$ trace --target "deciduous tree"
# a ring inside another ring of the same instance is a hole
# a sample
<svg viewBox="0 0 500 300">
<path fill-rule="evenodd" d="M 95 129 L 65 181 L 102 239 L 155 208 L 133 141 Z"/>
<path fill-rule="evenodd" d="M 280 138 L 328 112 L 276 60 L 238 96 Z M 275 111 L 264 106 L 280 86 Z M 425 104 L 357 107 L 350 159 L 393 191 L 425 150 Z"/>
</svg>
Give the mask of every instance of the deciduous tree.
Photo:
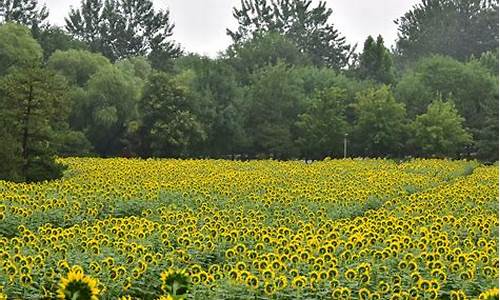
<svg viewBox="0 0 500 300">
<path fill-rule="evenodd" d="M 196 114 L 194 107 L 195 104 L 186 96 L 189 92 L 172 77 L 166 73 L 156 72 L 151 75 L 145 88 L 144 94 L 140 102 L 139 111 L 143 117 L 141 130 L 144 141 L 142 154 L 148 156 L 180 156 L 188 154 L 189 147 L 206 138 L 206 133 Z"/>
<path fill-rule="evenodd" d="M 398 40 L 396 46 L 396 53 L 402 62 L 407 62 L 411 63 L 417 61 L 419 58 L 433 54 L 438 54 L 450 56 L 458 60 L 465 61 L 472 55 L 478 57 L 484 52 L 498 48 L 499 17 L 498 6 L 498 0 L 423 0 L 394 22 L 398 25 Z"/>
<path fill-rule="evenodd" d="M 156 58 L 160 57 L 166 59 L 177 57 L 181 52 L 180 47 L 174 42 L 170 40 L 174 26 L 171 21 L 169 11 L 155 10 L 151 0 L 140 1 L 136 0 L 109 0 L 104 2 L 100 0 L 82 0 L 80 9 L 72 9 L 66 21 L 66 29 L 74 36 L 89 44 L 91 50 L 100 52 L 113 61 L 128 57 L 150 55 Z"/>
<path fill-rule="evenodd" d="M 326 1 L 320 1 L 317 6 L 313 6 L 311 0 L 241 0 L 241 7 L 233 8 L 233 15 L 238 23 L 238 28 L 234 31 L 228 29 L 227 32 L 236 44 L 254 38 L 268 32 L 274 32 L 285 36 L 297 46 L 301 52 L 308 54 L 314 64 L 320 66 L 327 66 L 338 69 L 344 67 L 348 62 L 351 52 L 351 48 L 330 22 L 333 11 L 326 7 Z"/>
<path fill-rule="evenodd" d="M 12 23 L 8 23 L 0 26 L 0 76 L 6 74 L 11 67 L 31 67 L 41 64 L 42 50 L 40 46 L 37 42 L 31 35 L 28 28 L 22 25 Z"/>
<path fill-rule="evenodd" d="M 302 155 L 308 158 L 313 158 L 320 159 L 326 156 L 339 156 L 342 152 L 342 142 L 344 134 L 348 132 L 348 125 L 345 114 L 347 98 L 347 91 L 334 87 L 324 90 L 318 91 L 314 97 L 305 104 L 305 112 L 299 115 L 297 123 L 298 131 L 298 137 L 296 141 L 300 148 Z"/>
<path fill-rule="evenodd" d="M 428 107 L 426 113 L 419 115 L 411 125 L 412 131 L 412 137 L 411 142 L 416 148 L 416 152 L 420 156 L 455 157 L 459 154 L 464 152 L 464 147 L 472 143 L 472 136 L 463 127 L 463 123 L 464 119 L 459 114 L 451 101 L 445 102 L 440 99 L 435 99 Z"/>
<path fill-rule="evenodd" d="M 404 104 L 396 102 L 395 98 L 387 85 L 376 89 L 375 88 L 359 93 L 357 97 L 357 101 L 354 105 L 356 116 L 356 120 L 351 138 L 354 142 L 359 156 L 368 156 L 383 157 L 393 155 L 400 155 L 404 145 L 405 136 L 407 128 L 406 123 L 406 113 Z"/>
<path fill-rule="evenodd" d="M 49 14 L 48 10 L 45 4 L 44 5 L 40 5 L 37 0 L 0 0 L 0 23 L 11 22 L 19 23 L 28 27 L 32 30 L 33 35 L 37 37 L 41 29 L 44 29 L 48 25 L 46 21 Z"/>
</svg>

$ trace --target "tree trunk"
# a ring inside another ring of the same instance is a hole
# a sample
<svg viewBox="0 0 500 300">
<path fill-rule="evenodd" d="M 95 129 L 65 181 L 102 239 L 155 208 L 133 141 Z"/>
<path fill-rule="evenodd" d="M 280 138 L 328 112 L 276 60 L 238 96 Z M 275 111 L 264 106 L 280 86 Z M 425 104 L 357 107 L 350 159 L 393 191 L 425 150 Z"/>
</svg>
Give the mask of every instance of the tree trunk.
<svg viewBox="0 0 500 300">
<path fill-rule="evenodd" d="M 22 152 L 22 156 L 24 161 L 23 170 L 23 175 L 26 175 L 27 169 L 29 164 L 28 160 L 29 154 L 28 148 L 29 128 L 29 124 L 31 112 L 33 96 L 33 85 L 30 84 L 28 98 L 28 100 L 25 112 L 23 123 L 23 131 Z"/>
</svg>

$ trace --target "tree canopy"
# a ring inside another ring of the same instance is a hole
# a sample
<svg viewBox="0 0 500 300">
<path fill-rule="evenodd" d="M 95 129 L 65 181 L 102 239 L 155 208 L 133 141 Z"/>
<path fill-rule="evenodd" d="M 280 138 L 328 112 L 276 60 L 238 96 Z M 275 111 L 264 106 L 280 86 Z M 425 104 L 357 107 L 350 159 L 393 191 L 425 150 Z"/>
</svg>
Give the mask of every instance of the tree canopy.
<svg viewBox="0 0 500 300">
<path fill-rule="evenodd" d="M 174 26 L 170 20 L 170 14 L 168 10 L 163 10 L 156 11 L 151 0 L 140 1 L 136 0 L 82 0 L 80 9 L 72 9 L 66 21 L 66 30 L 77 38 L 89 44 L 91 50 L 99 52 L 113 61 L 132 56 L 157 55 L 163 54 L 165 58 L 177 57 L 181 52 L 180 47 L 174 42 L 170 40 Z"/>
<path fill-rule="evenodd" d="M 13 67 L 29 67 L 39 65 L 41 62 L 42 54 L 42 50 L 40 46 L 32 36 L 27 28 L 21 25 L 13 23 L 8 23 L 0 26 L 0 76 L 5 74 Z"/>
<path fill-rule="evenodd" d="M 37 36 L 40 30 L 47 26 L 47 20 L 49 13 L 46 5 L 40 5 L 37 0 L 0 0 L 0 24 L 6 22 L 15 22 L 29 27 L 35 36 Z"/>
<path fill-rule="evenodd" d="M 395 72 L 390 52 L 385 48 L 383 39 L 381 35 L 379 35 L 376 41 L 370 36 L 365 40 L 363 51 L 359 57 L 359 65 L 357 71 L 359 77 L 363 79 L 369 79 L 385 84 L 391 84 L 395 79 Z"/>
<path fill-rule="evenodd" d="M 429 104 L 427 110 L 424 114 L 417 116 L 412 125 L 412 142 L 416 148 L 416 152 L 423 156 L 450 157 L 454 157 L 461 152 L 463 153 L 466 146 L 472 144 L 472 136 L 463 127 L 464 118 L 462 118 L 451 101 L 445 102 L 438 98 Z"/>
<path fill-rule="evenodd" d="M 406 112 L 404 104 L 397 102 L 388 86 L 383 86 L 379 88 L 375 88 L 362 92 L 357 95 L 357 100 L 354 106 L 356 114 L 356 119 L 353 130 L 353 138 L 357 144 L 357 150 L 360 156 L 373 156 L 400 155 L 404 147 L 405 136 L 407 131 L 406 126 Z"/>
<path fill-rule="evenodd" d="M 423 0 L 394 22 L 398 25 L 398 40 L 396 46 L 396 54 L 404 61 L 415 62 L 418 58 L 432 54 L 446 55 L 465 62 L 471 55 L 479 56 L 484 52 L 498 48 L 498 31 L 499 21 L 498 0 Z"/>
<path fill-rule="evenodd" d="M 241 0 L 241 7 L 233 7 L 233 15 L 238 23 L 238 28 L 233 31 L 228 28 L 227 32 L 236 44 L 259 36 L 268 32 L 274 32 L 285 36 L 296 45 L 301 52 L 307 54 L 315 65 L 336 68 L 341 68 L 347 65 L 350 55 L 351 48 L 346 42 L 345 37 L 341 36 L 340 32 L 329 22 L 333 11 L 326 7 L 326 1 L 321 1 L 314 7 L 311 0 L 274 0 L 270 1 L 262 0 Z"/>
<path fill-rule="evenodd" d="M 62 169 L 53 159 L 56 154 L 54 141 L 54 137 L 59 128 L 65 123 L 69 109 L 66 92 L 67 88 L 66 81 L 61 77 L 53 73 L 37 68 L 17 68 L 9 74 L 0 79 L 0 116 L 2 132 L 10 144 L 3 147 L 3 152 L 0 159 L 9 168 L 1 177 L 7 179 L 34 181 L 57 178 L 61 175 Z"/>
</svg>

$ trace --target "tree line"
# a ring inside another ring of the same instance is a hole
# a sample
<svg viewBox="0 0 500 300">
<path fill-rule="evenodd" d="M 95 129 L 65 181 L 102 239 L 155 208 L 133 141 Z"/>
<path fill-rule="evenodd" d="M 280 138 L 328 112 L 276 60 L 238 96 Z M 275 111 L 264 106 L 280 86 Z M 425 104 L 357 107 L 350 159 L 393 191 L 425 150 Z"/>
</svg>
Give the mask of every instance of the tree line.
<svg viewBox="0 0 500 300">
<path fill-rule="evenodd" d="M 63 28 L 47 23 L 48 10 L 36 0 L 0 0 L 0 165 L 0 179 L 31 181 L 58 178 L 64 168 L 55 161 L 55 156 L 198 157 L 272 157 L 280 159 L 343 157 L 343 141 L 347 136 L 349 156 L 376 157 L 427 157 L 474 158 L 490 161 L 498 160 L 498 1 L 472 0 L 423 0 L 394 22 L 398 25 L 398 39 L 393 49 L 387 49 L 381 36 L 367 38 L 361 51 L 349 44 L 331 21 L 333 12 L 323 0 L 316 4 L 309 0 L 243 0 L 232 12 L 239 26 L 226 31 L 234 42 L 214 59 L 187 52 L 173 39 L 174 26 L 168 10 L 155 10 L 151 0 L 82 0 L 80 7 L 70 10 Z"/>
</svg>

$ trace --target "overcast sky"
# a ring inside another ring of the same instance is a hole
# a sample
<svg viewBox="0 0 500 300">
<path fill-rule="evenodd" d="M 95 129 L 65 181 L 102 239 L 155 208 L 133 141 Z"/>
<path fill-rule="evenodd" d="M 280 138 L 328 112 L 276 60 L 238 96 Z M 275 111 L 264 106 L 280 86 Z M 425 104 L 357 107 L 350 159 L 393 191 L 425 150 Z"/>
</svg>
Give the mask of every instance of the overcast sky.
<svg viewBox="0 0 500 300">
<path fill-rule="evenodd" d="M 174 39 L 181 44 L 186 51 L 213 56 L 218 52 L 225 49 L 230 43 L 230 39 L 226 34 L 226 28 L 236 28 L 236 23 L 232 15 L 232 7 L 239 4 L 241 0 L 153 0 L 157 8 L 169 8 L 171 12 L 171 17 L 176 26 L 174 30 Z M 414 5 L 420 0 L 327 0 L 327 5 L 333 9 L 333 16 L 331 20 L 335 26 L 347 39 L 350 44 L 358 43 L 358 51 L 362 49 L 363 42 L 368 35 L 375 36 L 381 33 L 386 43 L 389 48 L 397 37 L 397 29 L 393 21 L 410 9 Z M 71 6 L 78 7 L 81 0 L 41 0 L 46 3 L 50 11 L 49 19 L 53 24 L 64 25 L 64 19 L 67 15 Z"/>
</svg>

